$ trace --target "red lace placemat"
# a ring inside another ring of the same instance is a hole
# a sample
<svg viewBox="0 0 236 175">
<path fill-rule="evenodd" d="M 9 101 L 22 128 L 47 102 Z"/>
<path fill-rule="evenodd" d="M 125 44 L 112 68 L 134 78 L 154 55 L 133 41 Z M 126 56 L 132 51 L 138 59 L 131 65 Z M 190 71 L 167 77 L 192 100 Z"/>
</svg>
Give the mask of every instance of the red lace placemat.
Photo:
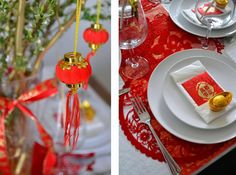
<svg viewBox="0 0 236 175">
<path fill-rule="evenodd" d="M 163 158 L 156 142 L 149 129 L 146 125 L 139 122 L 139 119 L 134 112 L 130 102 L 130 97 L 134 95 L 140 96 L 145 103 L 152 117 L 151 122 L 153 127 L 167 149 L 182 168 L 182 175 L 186 175 L 191 174 L 228 149 L 236 143 L 236 138 L 220 144 L 207 144 L 209 145 L 191 143 L 180 139 L 167 132 L 157 121 L 152 114 L 148 106 L 147 97 L 147 88 L 149 77 L 156 66 L 169 55 L 178 51 L 194 48 L 201 48 L 201 38 L 197 37 L 186 32 L 177 27 L 171 20 L 165 9 L 160 5 L 156 6 L 146 0 L 143 0 L 142 2 L 147 19 L 149 31 L 147 38 L 144 43 L 137 48 L 134 49 L 135 54 L 140 55 L 148 59 L 151 69 L 150 73 L 144 77 L 137 80 L 131 80 L 126 78 L 121 75 L 125 83 L 124 87 L 130 87 L 131 89 L 130 93 L 120 97 L 119 102 L 119 116 L 121 128 L 129 141 L 141 152 L 155 160 L 163 161 Z M 218 39 L 211 39 L 209 49 L 214 50 L 220 53 L 224 49 L 224 45 Z M 126 51 L 122 51 L 122 56 L 124 59 L 129 56 L 129 52 Z M 129 111 L 124 114 L 124 107 L 127 107 L 130 106 Z M 120 72 L 123 67 L 121 63 Z"/>
</svg>

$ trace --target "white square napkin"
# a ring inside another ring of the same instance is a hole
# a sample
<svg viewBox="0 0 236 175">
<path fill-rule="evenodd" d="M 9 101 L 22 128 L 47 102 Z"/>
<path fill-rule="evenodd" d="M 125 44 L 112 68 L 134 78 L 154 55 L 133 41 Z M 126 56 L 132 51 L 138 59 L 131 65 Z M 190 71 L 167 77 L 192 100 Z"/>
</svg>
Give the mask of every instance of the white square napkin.
<svg viewBox="0 0 236 175">
<path fill-rule="evenodd" d="M 200 116 L 206 123 L 209 123 L 221 116 L 223 115 L 230 110 L 235 107 L 236 104 L 234 100 L 223 110 L 219 112 L 214 112 L 209 109 L 208 102 L 206 102 L 203 104 L 199 106 L 196 103 L 182 85 L 182 83 L 183 83 L 198 75 L 202 73 L 207 72 L 206 68 L 204 67 L 200 61 L 195 61 L 195 62 L 176 71 L 170 74 L 178 87 L 191 104 L 193 105 L 196 111 Z M 224 88 L 217 83 L 217 81 L 215 81 L 223 90 Z M 209 72 L 207 73 L 214 79 L 209 73 Z"/>
<path fill-rule="evenodd" d="M 184 9 L 182 12 L 182 15 L 186 18 L 190 20 L 194 23 L 198 25 L 201 25 L 202 26 L 201 22 L 198 21 L 200 20 L 198 20 L 194 11 L 195 10 L 193 6 L 192 8 L 188 9 Z M 225 9 L 221 9 L 219 8 L 217 9 L 223 12 L 222 14 L 217 14 L 217 16 L 222 15 L 222 16 L 224 15 L 228 15 L 231 11 L 227 6 Z M 207 15 L 210 16 L 216 16 L 214 15 Z"/>
</svg>

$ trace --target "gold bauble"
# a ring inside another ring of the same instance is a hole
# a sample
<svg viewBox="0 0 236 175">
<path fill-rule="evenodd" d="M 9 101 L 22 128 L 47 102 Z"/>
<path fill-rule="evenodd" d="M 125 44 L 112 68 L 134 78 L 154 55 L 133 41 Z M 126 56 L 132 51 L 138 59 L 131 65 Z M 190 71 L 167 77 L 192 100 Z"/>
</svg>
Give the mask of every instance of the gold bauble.
<svg viewBox="0 0 236 175">
<path fill-rule="evenodd" d="M 211 110 L 215 112 L 221 111 L 222 110 L 226 108 L 226 106 L 228 106 L 232 100 L 232 93 L 230 92 L 223 92 L 219 94 L 218 94 L 211 98 L 210 98 L 208 103 Z"/>
<path fill-rule="evenodd" d="M 215 99 L 214 97 L 212 101 L 213 105 L 217 106 L 218 107 L 222 107 L 227 105 L 228 103 L 226 97 L 222 95 L 219 95 L 215 97 Z"/>
<path fill-rule="evenodd" d="M 85 120 L 88 122 L 92 122 L 94 120 L 96 113 L 96 112 L 92 107 L 89 101 L 88 100 L 84 100 L 81 104 L 80 108 L 81 107 L 83 110 L 84 108 Z"/>
</svg>

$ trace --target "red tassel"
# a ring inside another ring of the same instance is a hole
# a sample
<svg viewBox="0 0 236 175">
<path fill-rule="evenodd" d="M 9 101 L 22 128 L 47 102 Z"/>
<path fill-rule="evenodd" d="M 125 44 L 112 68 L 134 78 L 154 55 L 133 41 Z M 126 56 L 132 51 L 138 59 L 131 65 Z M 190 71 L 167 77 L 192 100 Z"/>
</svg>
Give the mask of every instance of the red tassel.
<svg viewBox="0 0 236 175">
<path fill-rule="evenodd" d="M 79 100 L 77 92 L 75 93 L 74 93 L 71 91 L 69 91 L 67 95 L 66 108 L 66 120 L 65 127 L 64 140 L 64 144 L 67 146 L 72 146 L 72 150 L 75 148 L 78 141 L 79 135 L 80 117 L 80 109 Z M 71 101 L 72 99 L 73 97 L 73 102 Z"/>
</svg>

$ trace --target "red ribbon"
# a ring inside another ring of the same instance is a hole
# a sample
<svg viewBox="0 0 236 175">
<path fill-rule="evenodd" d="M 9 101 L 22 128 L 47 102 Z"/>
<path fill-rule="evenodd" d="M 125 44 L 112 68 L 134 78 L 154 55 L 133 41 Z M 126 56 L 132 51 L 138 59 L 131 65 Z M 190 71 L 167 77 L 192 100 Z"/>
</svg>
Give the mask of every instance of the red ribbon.
<svg viewBox="0 0 236 175">
<path fill-rule="evenodd" d="M 16 107 L 20 110 L 27 116 L 31 118 L 35 123 L 39 132 L 40 136 L 46 147 L 51 149 L 53 144 L 51 136 L 48 134 L 37 118 L 32 112 L 32 111 L 25 106 L 27 104 L 41 100 L 49 97 L 55 95 L 58 91 L 55 79 L 49 79 L 39 84 L 34 88 L 23 94 L 19 96 L 19 98 L 14 100 L 8 98 L 0 97 L 0 113 L 1 111 L 0 118 L 0 174 L 9 175 L 11 174 L 10 169 L 9 162 L 8 162 L 6 145 L 5 134 L 5 127 L 4 122 L 7 117 L 14 109 Z"/>
<path fill-rule="evenodd" d="M 88 53 L 86 57 L 86 59 L 89 63 L 91 58 L 92 57 L 96 54 L 94 53 L 96 52 L 92 51 Z"/>
<path fill-rule="evenodd" d="M 37 143 L 35 143 L 33 153 L 32 166 L 31 170 L 31 174 L 36 175 L 43 175 L 41 174 L 48 175 L 52 175 L 54 170 L 52 169 L 57 168 L 61 170 L 71 170 L 69 171 L 74 173 L 72 174 L 77 174 L 80 170 L 82 167 L 86 167 L 88 171 L 92 171 L 93 169 L 93 164 L 95 163 L 94 159 L 95 157 L 95 153 L 82 154 L 78 154 L 66 153 L 62 155 L 59 155 L 45 147 Z M 85 162 L 83 164 L 82 162 L 84 158 Z"/>
</svg>

